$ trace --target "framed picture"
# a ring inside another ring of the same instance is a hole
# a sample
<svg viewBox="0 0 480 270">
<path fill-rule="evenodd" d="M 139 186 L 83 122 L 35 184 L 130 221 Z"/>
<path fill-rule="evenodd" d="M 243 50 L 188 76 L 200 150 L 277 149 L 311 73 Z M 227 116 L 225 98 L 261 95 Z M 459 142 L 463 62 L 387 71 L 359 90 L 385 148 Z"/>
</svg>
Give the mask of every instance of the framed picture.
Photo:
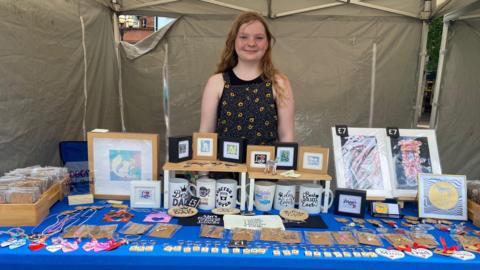
<svg viewBox="0 0 480 270">
<path fill-rule="evenodd" d="M 417 195 L 418 185 L 417 179 L 419 173 L 425 173 L 442 174 L 436 138 L 434 130 L 418 129 L 399 129 L 399 138 L 388 137 L 389 143 L 387 147 L 392 179 L 391 183 L 393 195 L 395 197 L 410 198 L 415 199 Z"/>
<path fill-rule="evenodd" d="M 193 133 L 193 159 L 198 160 L 217 160 L 217 133 Z"/>
<path fill-rule="evenodd" d="M 274 160 L 275 148 L 274 146 L 247 145 L 247 169 L 250 171 L 257 171 L 261 172 L 264 171 L 266 165 L 268 160 Z"/>
<path fill-rule="evenodd" d="M 169 162 L 176 163 L 192 159 L 192 136 L 184 136 L 180 137 L 169 137 Z"/>
<path fill-rule="evenodd" d="M 135 208 L 160 208 L 161 194 L 160 189 L 161 185 L 161 181 L 131 181 L 130 184 L 130 207 Z"/>
<path fill-rule="evenodd" d="M 334 214 L 337 215 L 349 216 L 354 217 L 363 218 L 365 213 L 366 203 L 366 196 L 367 192 L 362 190 L 358 190 L 337 188 L 335 191 L 335 196 L 333 204 L 334 210 Z"/>
<path fill-rule="evenodd" d="M 329 157 L 329 149 L 327 148 L 315 147 L 311 146 L 307 147 L 305 146 L 301 146 L 299 152 L 299 156 L 298 160 L 299 160 L 298 170 L 302 172 L 316 173 L 321 174 L 327 174 Z"/>
<path fill-rule="evenodd" d="M 245 163 L 246 157 L 246 147 L 247 143 L 246 139 L 229 138 L 223 137 L 218 138 L 218 156 L 217 154 L 219 160 L 237 163 Z"/>
<path fill-rule="evenodd" d="M 450 175 L 428 174 L 418 174 L 418 191 L 419 217 L 426 218 L 446 219 L 457 220 L 467 220 L 467 202 L 466 179 L 466 175 Z"/>
<path fill-rule="evenodd" d="M 332 132 L 337 183 L 337 187 L 342 188 L 347 188 L 367 191 L 367 197 L 370 199 L 375 199 L 392 198 L 391 192 L 390 173 L 387 155 L 387 137 L 385 129 L 363 128 L 348 128 L 348 136 L 342 137 L 336 135 L 335 128 L 332 127 Z"/>
<path fill-rule="evenodd" d="M 277 143 L 273 146 L 275 146 L 275 150 L 277 163 L 277 169 L 284 170 L 296 170 L 297 168 L 298 145 L 297 143 Z"/>
<path fill-rule="evenodd" d="M 142 180 L 155 180 L 158 176 L 158 150 L 159 134 L 132 133 L 112 132 L 90 132 L 87 134 L 88 148 L 88 158 L 90 174 L 90 189 L 96 198 L 105 199 L 129 199 L 130 193 L 130 182 Z"/>
</svg>

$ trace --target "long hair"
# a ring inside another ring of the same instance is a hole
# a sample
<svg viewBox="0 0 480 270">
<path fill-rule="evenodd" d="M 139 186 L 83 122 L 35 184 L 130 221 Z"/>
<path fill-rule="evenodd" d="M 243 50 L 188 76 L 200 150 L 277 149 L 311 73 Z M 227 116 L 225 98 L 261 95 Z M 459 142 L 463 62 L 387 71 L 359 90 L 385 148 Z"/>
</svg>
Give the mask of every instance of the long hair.
<svg viewBox="0 0 480 270">
<path fill-rule="evenodd" d="M 285 75 L 281 74 L 274 66 L 272 60 L 272 47 L 276 40 L 269 29 L 266 21 L 261 14 L 254 12 L 245 12 L 238 16 L 233 23 L 229 32 L 225 43 L 225 47 L 222 53 L 220 61 L 217 66 L 217 69 L 215 73 L 222 73 L 234 67 L 238 64 L 238 56 L 235 50 L 235 41 L 240 27 L 244 24 L 256 21 L 260 22 L 264 27 L 267 36 L 268 46 L 262 59 L 260 65 L 262 72 L 262 77 L 264 80 L 272 82 L 277 98 L 280 102 L 280 105 L 284 97 L 284 89 L 277 84 L 279 83 L 275 80 L 275 76 L 286 78 Z"/>
</svg>

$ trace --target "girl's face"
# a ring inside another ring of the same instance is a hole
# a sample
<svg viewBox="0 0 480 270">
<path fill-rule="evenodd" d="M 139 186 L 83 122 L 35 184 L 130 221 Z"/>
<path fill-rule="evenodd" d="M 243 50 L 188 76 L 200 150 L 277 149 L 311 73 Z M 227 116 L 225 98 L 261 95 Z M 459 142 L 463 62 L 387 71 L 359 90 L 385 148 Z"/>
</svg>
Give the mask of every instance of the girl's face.
<svg viewBox="0 0 480 270">
<path fill-rule="evenodd" d="M 268 42 L 266 32 L 264 27 L 262 23 L 258 21 L 253 21 L 241 25 L 237 34 L 235 42 L 235 50 L 238 56 L 239 61 L 254 62 L 260 62 L 264 55 L 268 47 Z"/>
</svg>

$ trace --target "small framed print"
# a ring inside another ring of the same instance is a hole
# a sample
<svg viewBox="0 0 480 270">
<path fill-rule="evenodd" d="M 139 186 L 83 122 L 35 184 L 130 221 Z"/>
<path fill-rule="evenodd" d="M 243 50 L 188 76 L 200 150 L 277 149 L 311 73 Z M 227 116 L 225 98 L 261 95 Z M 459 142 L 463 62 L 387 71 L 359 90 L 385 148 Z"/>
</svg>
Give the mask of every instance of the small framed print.
<svg viewBox="0 0 480 270">
<path fill-rule="evenodd" d="M 272 146 L 247 145 L 247 167 L 249 171 L 264 171 L 266 165 L 268 160 L 273 160 L 275 152 L 275 148 L 276 147 Z"/>
<path fill-rule="evenodd" d="M 334 207 L 334 215 L 352 216 L 351 217 L 363 218 L 365 213 L 366 203 L 366 191 L 362 190 L 358 190 L 337 188 L 335 191 L 335 196 L 333 205 Z"/>
<path fill-rule="evenodd" d="M 419 217 L 426 218 L 461 220 L 467 220 L 467 210 L 466 175 L 452 175 L 430 174 L 418 174 L 418 201 Z"/>
<path fill-rule="evenodd" d="M 220 137 L 218 140 L 218 160 L 225 161 L 237 163 L 245 163 L 246 145 L 246 139 Z"/>
<path fill-rule="evenodd" d="M 217 133 L 193 133 L 193 159 L 200 160 L 217 160 Z"/>
<path fill-rule="evenodd" d="M 130 184 L 130 208 L 160 208 L 161 192 L 160 191 L 161 181 L 132 181 Z"/>
<path fill-rule="evenodd" d="M 329 148 L 315 147 L 311 146 L 309 147 L 300 147 L 299 156 L 299 161 L 298 170 L 304 172 L 323 174 L 327 174 L 329 157 Z"/>
<path fill-rule="evenodd" d="M 192 159 L 192 136 L 184 136 L 180 137 L 169 137 L 169 162 L 176 163 Z"/>
<path fill-rule="evenodd" d="M 276 143 L 275 145 L 275 149 L 277 164 L 277 168 L 283 170 L 296 170 L 297 168 L 298 145 L 297 143 Z"/>
</svg>

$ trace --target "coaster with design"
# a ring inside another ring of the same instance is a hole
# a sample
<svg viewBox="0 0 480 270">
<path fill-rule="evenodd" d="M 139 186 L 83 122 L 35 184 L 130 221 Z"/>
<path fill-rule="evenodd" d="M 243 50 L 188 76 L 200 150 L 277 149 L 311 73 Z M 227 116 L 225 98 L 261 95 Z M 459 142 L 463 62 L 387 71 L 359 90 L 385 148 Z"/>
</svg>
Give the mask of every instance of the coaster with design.
<svg viewBox="0 0 480 270">
<path fill-rule="evenodd" d="M 280 236 L 282 232 L 282 230 L 278 228 L 262 228 L 260 234 L 260 240 L 263 241 L 280 241 Z"/>
<path fill-rule="evenodd" d="M 307 218 L 308 220 L 309 215 L 307 211 L 300 209 L 288 208 L 280 211 L 280 216 L 286 220 L 299 221 L 305 221 Z"/>
<path fill-rule="evenodd" d="M 216 208 L 212 210 L 213 215 L 214 214 L 221 215 L 236 215 L 240 213 L 240 209 L 236 208 Z"/>
<path fill-rule="evenodd" d="M 181 217 L 179 218 L 186 217 L 190 217 L 195 215 L 199 212 L 198 211 L 196 208 L 183 206 L 176 206 L 169 209 L 168 212 L 169 215 L 175 217 Z"/>
<path fill-rule="evenodd" d="M 334 245 L 333 240 L 331 234 L 331 232 L 319 232 L 305 231 L 304 233 L 308 243 L 315 245 L 332 246 Z"/>
<path fill-rule="evenodd" d="M 357 232 L 356 235 L 360 244 L 366 245 L 379 246 L 383 246 L 383 245 L 382 241 L 378 235 L 372 233 L 364 232 Z"/>
</svg>

